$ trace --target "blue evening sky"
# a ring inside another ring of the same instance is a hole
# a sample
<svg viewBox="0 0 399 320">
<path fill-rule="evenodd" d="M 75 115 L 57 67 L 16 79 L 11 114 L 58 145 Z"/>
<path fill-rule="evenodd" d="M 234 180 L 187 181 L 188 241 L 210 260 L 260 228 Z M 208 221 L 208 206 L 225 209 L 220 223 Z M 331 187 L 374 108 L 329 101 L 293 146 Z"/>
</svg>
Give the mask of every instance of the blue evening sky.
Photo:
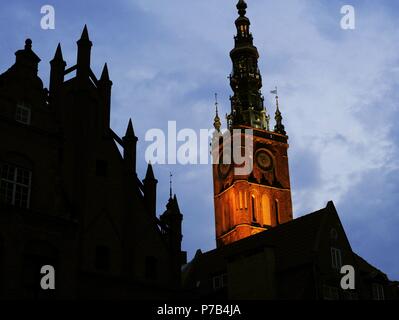
<svg viewBox="0 0 399 320">
<path fill-rule="evenodd" d="M 270 90 L 277 85 L 285 124 L 290 140 L 289 154 L 295 218 L 324 207 L 329 199 L 334 201 L 354 251 L 388 274 L 390 278 L 399 279 L 399 211 L 399 104 L 399 2 L 388 0 L 337 1 L 291 0 L 268 1 L 264 0 L 248 0 L 248 12 L 256 45 L 260 53 L 260 66 L 264 82 L 263 91 L 269 111 L 274 112 Z M 22 48 L 26 37 L 33 39 L 33 48 L 42 60 L 38 72 L 48 87 L 49 61 L 53 56 L 57 45 L 61 41 L 64 57 L 69 67 L 76 63 L 76 41 L 80 36 L 84 24 L 88 25 L 90 37 L 93 42 L 92 69 L 98 76 L 106 61 L 113 82 L 112 113 L 112 127 L 120 136 L 124 133 L 130 116 L 140 140 L 138 170 L 141 177 L 145 174 L 144 152 L 149 143 L 144 141 L 146 130 L 153 128 L 166 129 L 168 120 L 176 120 L 178 129 L 189 128 L 196 130 L 211 127 L 214 115 L 213 94 L 218 91 L 221 114 L 228 113 L 230 89 L 227 77 L 231 69 L 229 53 L 233 45 L 236 0 L 191 0 L 59 1 L 16 0 L 0 2 L 0 72 L 4 72 L 14 61 L 14 52 Z M 184 217 L 184 233 L 183 246 L 191 258 L 197 248 L 208 250 L 215 246 L 211 165 L 158 165 L 153 168 L 159 181 L 158 213 L 162 213 L 168 198 L 169 170 L 174 173 L 174 186 Z M 356 30 L 347 31 L 340 29 L 340 8 L 346 4 L 354 5 L 356 12 Z M 55 7 L 55 30 L 40 29 L 41 7 L 47 3 Z"/>
</svg>

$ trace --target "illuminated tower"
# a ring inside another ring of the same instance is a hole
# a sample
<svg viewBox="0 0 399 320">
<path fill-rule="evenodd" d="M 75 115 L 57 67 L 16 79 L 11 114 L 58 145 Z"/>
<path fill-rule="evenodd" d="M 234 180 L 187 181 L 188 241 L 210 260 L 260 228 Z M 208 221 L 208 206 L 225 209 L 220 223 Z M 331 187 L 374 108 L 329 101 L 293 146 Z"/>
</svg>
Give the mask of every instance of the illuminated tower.
<svg viewBox="0 0 399 320">
<path fill-rule="evenodd" d="M 240 165 L 233 163 L 227 164 L 222 155 L 226 153 L 223 145 L 231 145 L 226 138 L 219 138 L 219 144 L 213 144 L 213 151 L 219 153 L 220 162 L 213 165 L 214 197 L 217 247 L 222 246 L 252 235 L 282 223 L 292 220 L 292 206 L 287 152 L 288 148 L 288 139 L 282 121 L 282 117 L 278 104 L 278 98 L 276 89 L 276 110 L 275 117 L 276 123 L 273 132 L 269 126 L 269 118 L 264 103 L 264 99 L 261 93 L 262 79 L 258 65 L 259 54 L 257 49 L 253 44 L 253 38 L 250 32 L 250 22 L 246 15 L 247 5 L 244 0 L 240 0 L 237 5 L 239 16 L 236 21 L 237 34 L 235 38 L 235 47 L 230 53 L 233 65 L 233 70 L 230 76 L 230 84 L 234 94 L 231 98 L 231 113 L 227 116 L 228 134 L 240 128 L 241 141 L 250 138 L 253 142 L 253 148 L 249 150 L 251 159 L 253 163 L 253 170 L 248 174 L 237 175 L 235 170 Z M 214 124 L 216 132 L 220 132 L 220 120 L 217 113 Z M 252 134 L 246 135 L 244 129 L 252 129 Z M 242 141 L 241 148 L 248 148 Z"/>
</svg>

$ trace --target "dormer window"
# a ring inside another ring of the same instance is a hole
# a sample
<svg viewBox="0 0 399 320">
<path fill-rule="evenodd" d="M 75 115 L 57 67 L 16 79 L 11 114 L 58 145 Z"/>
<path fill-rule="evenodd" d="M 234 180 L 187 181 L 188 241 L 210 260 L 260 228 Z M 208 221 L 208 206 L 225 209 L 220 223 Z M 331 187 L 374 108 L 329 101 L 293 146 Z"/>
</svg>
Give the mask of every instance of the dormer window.
<svg viewBox="0 0 399 320">
<path fill-rule="evenodd" d="M 20 103 L 22 104 L 17 104 L 15 118 L 15 120 L 21 123 L 28 125 L 31 123 L 31 111 L 30 107 L 26 106 L 27 105 Z"/>
</svg>

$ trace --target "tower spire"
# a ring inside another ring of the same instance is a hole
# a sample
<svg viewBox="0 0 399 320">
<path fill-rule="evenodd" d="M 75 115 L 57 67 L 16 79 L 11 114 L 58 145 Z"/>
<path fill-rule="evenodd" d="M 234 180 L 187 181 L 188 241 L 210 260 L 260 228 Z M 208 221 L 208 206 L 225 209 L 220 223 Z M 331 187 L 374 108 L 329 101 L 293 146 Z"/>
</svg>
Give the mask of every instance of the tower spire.
<svg viewBox="0 0 399 320">
<path fill-rule="evenodd" d="M 267 130 L 267 123 L 264 108 L 264 99 L 261 93 L 262 83 L 262 79 L 258 65 L 259 54 L 257 49 L 253 44 L 253 38 L 250 32 L 250 21 L 246 16 L 247 3 L 243 0 L 239 0 L 236 6 L 237 7 L 239 16 L 235 22 L 237 33 L 234 39 L 236 44 L 230 54 L 233 65 L 233 70 L 230 76 L 230 84 L 234 94 L 231 98 L 231 113 L 229 116 L 229 121 L 232 126 L 243 125 Z"/>
<path fill-rule="evenodd" d="M 275 129 L 269 127 L 270 115 L 264 103 L 264 98 L 261 92 L 262 84 L 262 79 L 258 66 L 259 53 L 253 42 L 253 38 L 250 29 L 250 21 L 247 17 L 247 3 L 243 0 L 236 0 L 238 16 L 235 22 L 237 33 L 234 38 L 235 44 L 230 53 L 233 67 L 229 78 L 232 91 L 231 102 L 231 112 L 226 116 L 228 131 L 224 136 L 215 130 L 213 135 L 211 147 L 214 195 L 216 243 L 218 248 L 253 235 L 269 228 L 292 220 L 292 207 L 288 160 L 288 139 L 282 121 L 277 92 L 277 88 L 270 93 L 276 94 L 276 112 L 275 116 L 276 124 Z M 238 163 L 230 153 L 238 150 L 245 151 L 245 161 Z M 218 129 L 218 108 L 217 95 L 215 97 L 216 116 L 214 126 Z M 236 144 L 231 142 L 231 135 L 238 137 Z M 241 171 L 236 169 L 245 167 L 249 169 Z M 230 163 L 226 163 L 226 155 Z"/>
</svg>

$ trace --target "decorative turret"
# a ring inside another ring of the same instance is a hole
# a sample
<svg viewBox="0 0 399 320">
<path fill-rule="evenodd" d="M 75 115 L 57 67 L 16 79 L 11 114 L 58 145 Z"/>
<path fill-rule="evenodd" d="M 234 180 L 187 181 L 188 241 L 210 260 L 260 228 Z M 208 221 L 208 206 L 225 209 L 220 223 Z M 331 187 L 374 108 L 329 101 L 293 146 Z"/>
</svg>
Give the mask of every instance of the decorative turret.
<svg viewBox="0 0 399 320">
<path fill-rule="evenodd" d="M 179 285 L 181 280 L 180 277 L 180 270 L 181 266 L 184 262 L 184 254 L 181 250 L 182 234 L 182 226 L 183 216 L 180 211 L 176 195 L 174 197 L 170 197 L 168 202 L 166 206 L 166 210 L 160 217 L 161 222 L 167 227 L 167 231 L 166 235 L 170 246 L 173 257 L 172 261 L 173 265 L 172 269 L 174 270 L 173 276 L 175 280 L 174 282 Z"/>
<path fill-rule="evenodd" d="M 153 170 L 152 165 L 153 164 L 149 163 L 147 169 L 146 175 L 144 181 L 143 179 L 144 189 L 144 198 L 147 209 L 151 217 L 156 217 L 156 191 L 158 180 L 156 179 L 155 178 Z"/>
<path fill-rule="evenodd" d="M 244 0 L 240 0 L 237 5 L 239 17 L 236 19 L 235 23 L 237 30 L 237 34 L 235 37 L 235 48 L 229 53 L 233 63 L 233 70 L 230 76 L 230 84 L 234 94 L 231 98 L 231 113 L 228 117 L 229 127 L 240 125 L 250 126 L 254 128 L 268 129 L 267 116 L 264 106 L 264 99 L 261 93 L 262 83 L 262 78 L 258 66 L 258 60 L 259 56 L 257 48 L 253 44 L 253 38 L 250 32 L 250 20 L 245 16 L 247 5 Z"/>
<path fill-rule="evenodd" d="M 276 97 L 276 108 L 275 119 L 276 123 L 274 129 L 275 132 L 281 134 L 286 135 L 286 133 L 284 125 L 282 123 L 282 115 L 279 108 L 279 98 L 277 94 Z"/>
<path fill-rule="evenodd" d="M 37 76 L 38 66 L 38 65 L 41 60 L 33 51 L 32 48 L 32 40 L 30 39 L 26 39 L 24 49 L 20 50 L 19 50 L 15 53 L 16 57 L 16 61 L 15 66 L 17 70 L 29 75 L 33 76 Z"/>
<path fill-rule="evenodd" d="M 64 81 L 64 75 L 65 71 L 66 63 L 63 58 L 62 52 L 60 43 L 58 44 L 54 57 L 50 62 L 51 69 L 50 74 L 50 94 L 53 98 L 57 93 L 57 91 Z"/>
<path fill-rule="evenodd" d="M 217 132 L 220 132 L 221 125 L 221 121 L 218 114 L 218 107 L 217 94 L 215 94 L 215 106 L 216 114 L 214 120 L 214 124 L 213 122 L 214 127 Z"/>
<path fill-rule="evenodd" d="M 90 60 L 92 43 L 89 38 L 87 27 L 86 25 L 85 25 L 80 39 L 77 42 L 78 47 L 77 60 L 77 77 L 80 78 L 88 78 L 90 73 Z"/>
<path fill-rule="evenodd" d="M 125 135 L 122 139 L 123 141 L 124 157 L 124 161 L 125 161 L 129 171 L 134 173 L 135 175 L 136 173 L 136 151 L 138 138 L 135 135 L 131 119 L 129 119 L 129 121 L 127 129 Z"/>
</svg>

